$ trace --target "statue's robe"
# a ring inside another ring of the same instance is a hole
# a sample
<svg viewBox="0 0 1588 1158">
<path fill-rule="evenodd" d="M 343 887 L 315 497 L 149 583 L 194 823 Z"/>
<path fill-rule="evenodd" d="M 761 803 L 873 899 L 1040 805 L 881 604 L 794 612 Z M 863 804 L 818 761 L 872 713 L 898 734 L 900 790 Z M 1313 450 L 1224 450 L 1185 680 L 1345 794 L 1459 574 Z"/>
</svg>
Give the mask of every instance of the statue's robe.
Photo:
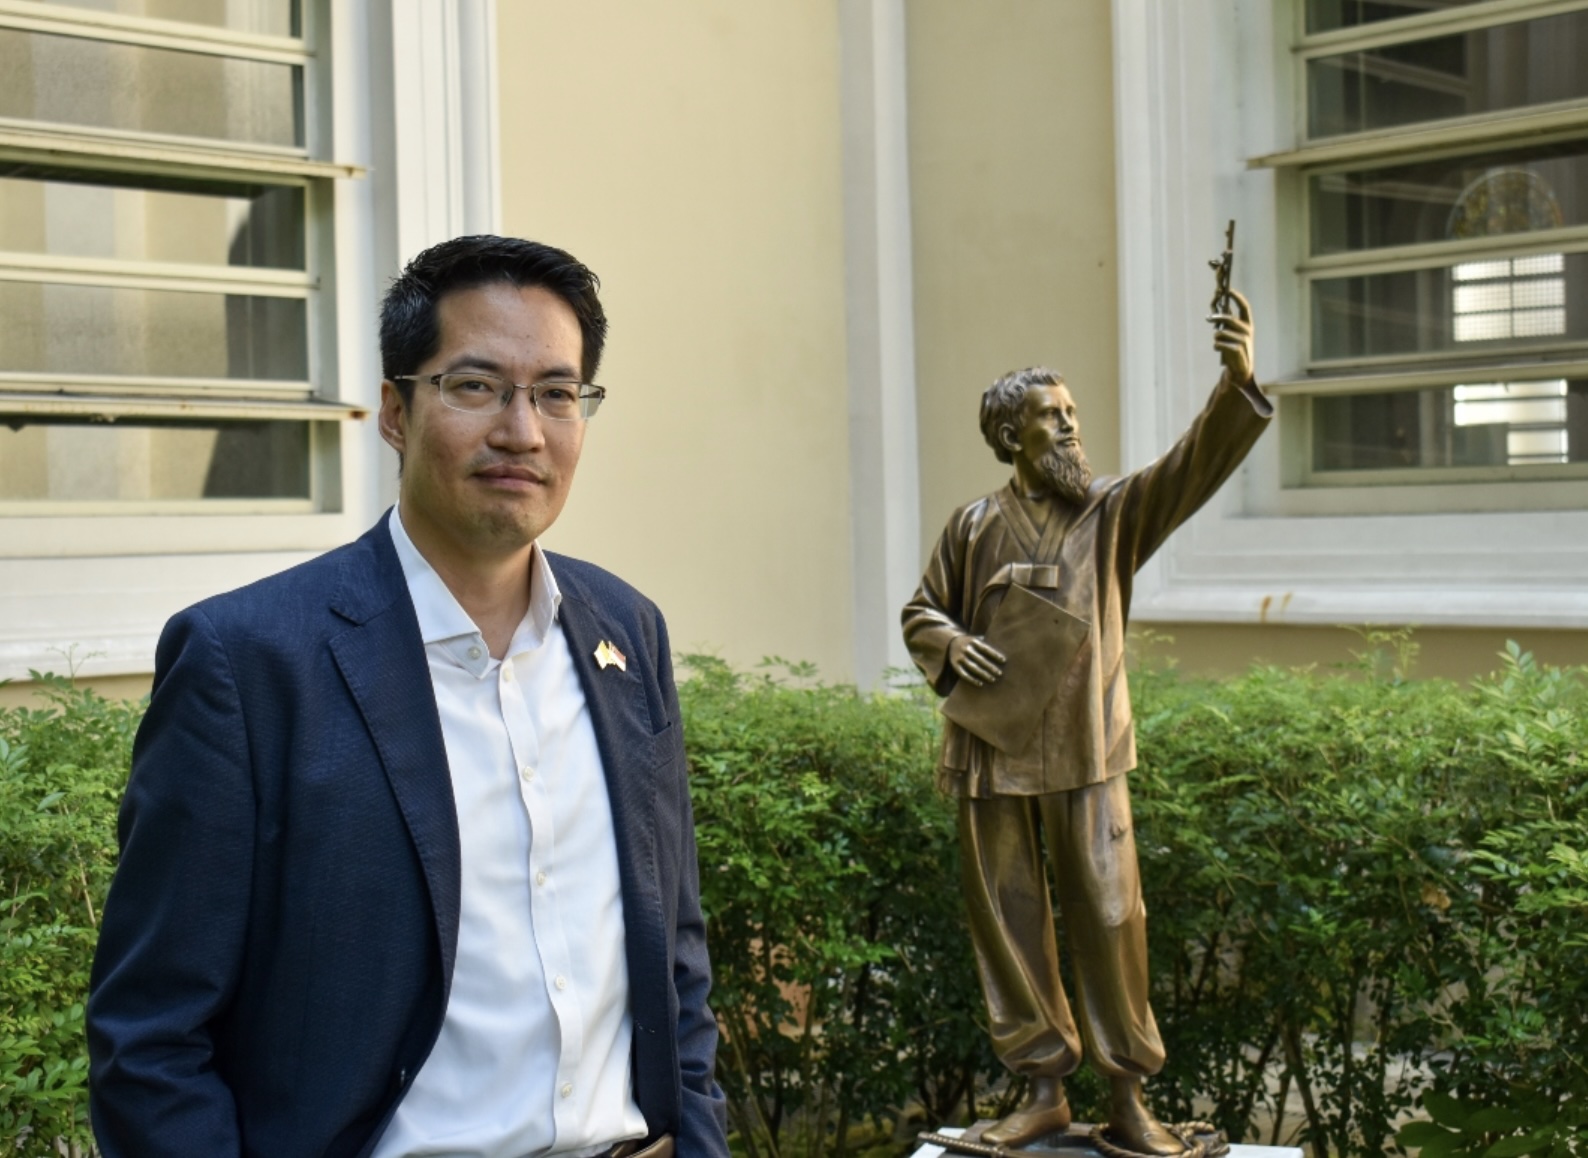
<svg viewBox="0 0 1588 1158">
<path fill-rule="evenodd" d="M 1094 478 L 1082 506 L 1056 499 L 1024 500 L 1011 485 L 957 509 L 940 538 L 916 594 L 903 611 L 904 636 L 910 653 L 938 694 L 947 695 L 958 680 L 946 660 L 950 643 L 963 633 L 985 634 L 1010 584 L 1020 584 L 1053 601 L 1091 626 L 1085 641 L 1058 677 L 1040 725 L 1023 752 L 1005 753 L 945 719 L 938 780 L 944 791 L 963 796 L 1038 795 L 1097 784 L 1135 767 L 1136 753 L 1123 650 L 1134 574 L 1176 528 L 1207 501 L 1237 467 L 1265 428 L 1274 408 L 1253 384 L 1238 388 L 1224 376 L 1192 426 L 1168 453 L 1130 476 Z"/>
</svg>

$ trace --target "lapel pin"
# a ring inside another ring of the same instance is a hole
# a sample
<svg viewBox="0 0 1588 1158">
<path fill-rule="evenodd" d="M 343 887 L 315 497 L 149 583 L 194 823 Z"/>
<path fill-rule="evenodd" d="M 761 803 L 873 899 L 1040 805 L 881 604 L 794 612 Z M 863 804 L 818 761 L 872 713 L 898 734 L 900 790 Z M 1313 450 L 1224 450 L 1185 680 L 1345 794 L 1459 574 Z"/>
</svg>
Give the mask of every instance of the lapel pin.
<svg viewBox="0 0 1588 1158">
<path fill-rule="evenodd" d="M 604 670 L 609 666 L 615 666 L 621 671 L 626 671 L 626 658 L 623 653 L 608 641 L 602 640 L 594 652 L 594 656 L 600 668 Z"/>
</svg>

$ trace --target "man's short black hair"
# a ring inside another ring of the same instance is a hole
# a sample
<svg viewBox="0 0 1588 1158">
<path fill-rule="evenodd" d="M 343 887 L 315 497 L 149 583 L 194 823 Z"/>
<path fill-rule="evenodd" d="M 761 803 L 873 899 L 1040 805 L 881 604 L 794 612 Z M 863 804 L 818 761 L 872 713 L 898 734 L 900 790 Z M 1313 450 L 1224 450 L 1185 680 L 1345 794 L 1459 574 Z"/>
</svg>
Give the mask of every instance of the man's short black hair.
<svg viewBox="0 0 1588 1158">
<path fill-rule="evenodd" d="M 1056 386 L 1065 384 L 1062 376 L 1047 367 L 1037 366 L 1011 372 L 997 379 L 983 394 L 980 409 L 980 426 L 985 439 L 1001 463 L 1012 463 L 1012 454 L 999 438 L 1000 429 L 1006 425 L 1020 429 L 1023 405 L 1030 387 L 1039 385 Z"/>
<path fill-rule="evenodd" d="M 598 298 L 599 278 L 584 265 L 562 249 L 522 239 L 484 234 L 455 238 L 426 249 L 412 259 L 388 289 L 381 306 L 380 337 L 383 376 L 389 380 L 414 372 L 437 351 L 440 339 L 437 304 L 448 294 L 502 281 L 520 288 L 541 287 L 558 296 L 575 314 L 582 334 L 581 379 L 592 382 L 599 367 L 607 330 L 606 316 Z M 394 382 L 406 405 L 411 404 L 414 382 Z"/>
</svg>

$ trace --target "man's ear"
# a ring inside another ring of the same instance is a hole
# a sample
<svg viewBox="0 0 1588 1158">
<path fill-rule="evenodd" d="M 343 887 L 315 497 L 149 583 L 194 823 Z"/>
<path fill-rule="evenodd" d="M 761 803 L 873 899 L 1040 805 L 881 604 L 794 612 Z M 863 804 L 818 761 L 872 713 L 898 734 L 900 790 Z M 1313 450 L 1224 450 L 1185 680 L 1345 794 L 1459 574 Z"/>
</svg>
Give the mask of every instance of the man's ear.
<svg viewBox="0 0 1588 1158">
<path fill-rule="evenodd" d="M 1018 429 L 1010 423 L 998 426 L 998 435 L 1001 445 L 1012 454 L 1018 453 L 1021 449 Z"/>
<path fill-rule="evenodd" d="M 381 399 L 377 417 L 378 428 L 382 438 L 401 456 L 405 452 L 407 412 L 400 393 L 391 380 L 383 380 L 381 386 Z"/>
</svg>

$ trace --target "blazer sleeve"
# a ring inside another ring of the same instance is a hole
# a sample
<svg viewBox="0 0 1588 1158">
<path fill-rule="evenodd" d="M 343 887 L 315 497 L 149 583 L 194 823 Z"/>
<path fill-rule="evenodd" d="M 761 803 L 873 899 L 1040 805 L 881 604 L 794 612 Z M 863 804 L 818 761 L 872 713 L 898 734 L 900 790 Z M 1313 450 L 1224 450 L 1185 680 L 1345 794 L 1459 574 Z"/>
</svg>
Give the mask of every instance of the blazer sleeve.
<svg viewBox="0 0 1588 1158">
<path fill-rule="evenodd" d="M 91 1119 L 103 1158 L 239 1155 L 241 1144 L 233 1093 L 217 1071 L 212 1027 L 229 1006 L 242 959 L 251 885 L 255 806 L 245 724 L 238 689 L 221 640 L 203 610 L 193 608 L 170 620 L 159 642 L 151 703 L 135 739 L 131 777 L 119 816 L 120 861 L 105 905 L 87 1005 Z"/>
<path fill-rule="evenodd" d="M 678 1003 L 677 1044 L 681 1084 L 681 1100 L 677 1153 L 690 1158 L 728 1158 L 726 1100 L 715 1078 L 715 1057 L 718 1040 L 717 1020 L 708 1005 L 711 975 L 700 896 L 697 845 L 685 761 L 678 760 L 678 790 L 681 795 L 681 837 L 679 885 L 672 980 Z M 665 623 L 658 614 L 658 676 L 669 720 L 681 720 Z"/>
</svg>

